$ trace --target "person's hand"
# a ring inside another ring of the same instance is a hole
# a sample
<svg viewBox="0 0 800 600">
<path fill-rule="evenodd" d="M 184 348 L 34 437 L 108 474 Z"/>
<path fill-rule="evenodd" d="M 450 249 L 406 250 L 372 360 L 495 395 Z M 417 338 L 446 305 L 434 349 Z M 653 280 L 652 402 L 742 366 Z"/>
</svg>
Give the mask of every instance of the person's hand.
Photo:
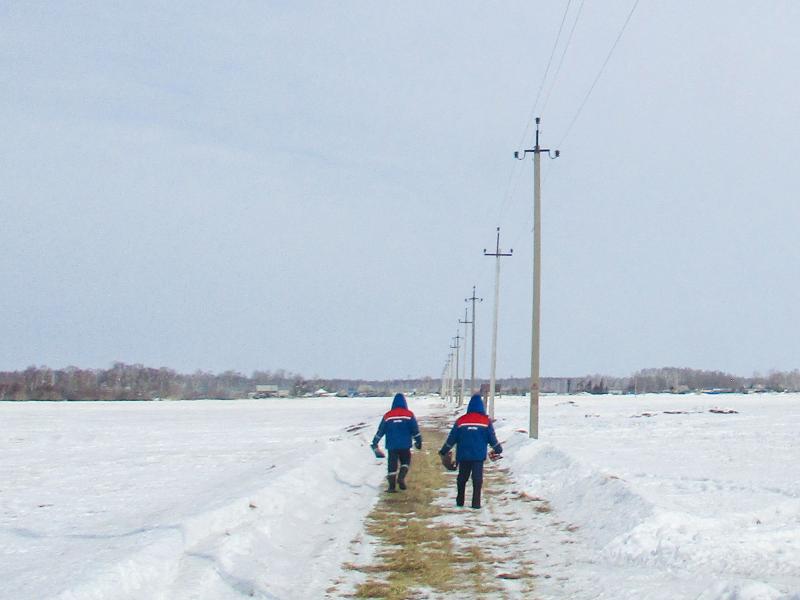
<svg viewBox="0 0 800 600">
<path fill-rule="evenodd" d="M 414 441 L 414 445 L 417 450 L 421 450 L 422 446 L 422 441 L 421 439 L 417 439 Z"/>
<path fill-rule="evenodd" d="M 491 450 L 489 453 L 489 459 L 493 462 L 494 462 L 502 458 L 502 457 L 501 453 Z"/>
<path fill-rule="evenodd" d="M 385 458 L 385 455 L 383 451 L 378 446 L 374 446 L 372 449 L 376 458 Z"/>
</svg>

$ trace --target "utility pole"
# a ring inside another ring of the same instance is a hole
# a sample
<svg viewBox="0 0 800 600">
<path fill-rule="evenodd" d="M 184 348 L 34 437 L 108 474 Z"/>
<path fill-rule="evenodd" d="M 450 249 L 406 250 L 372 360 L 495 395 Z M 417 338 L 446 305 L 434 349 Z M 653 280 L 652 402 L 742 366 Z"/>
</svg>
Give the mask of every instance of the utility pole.
<svg viewBox="0 0 800 600">
<path fill-rule="evenodd" d="M 455 350 L 455 355 L 456 359 L 455 366 L 455 380 L 456 382 L 458 377 L 459 359 L 459 355 L 460 341 L 461 337 L 459 332 L 457 332 L 457 336 L 451 339 L 455 339 L 455 345 L 451 345 L 450 348 Z M 458 405 L 461 406 L 461 394 L 463 390 L 458 390 Z"/>
<path fill-rule="evenodd" d="M 448 400 L 449 398 L 449 382 L 450 370 L 451 356 L 452 355 L 448 354 L 448 358 L 446 362 L 442 378 L 442 391 L 441 395 L 443 399 Z"/>
<path fill-rule="evenodd" d="M 528 153 L 532 153 L 534 165 L 534 195 L 533 218 L 534 225 L 533 254 L 533 292 L 532 315 L 532 341 L 531 364 L 530 401 L 530 416 L 529 437 L 538 439 L 539 423 L 540 363 L 539 357 L 540 347 L 540 307 L 541 285 L 541 206 L 540 165 L 541 153 L 547 153 L 551 159 L 560 157 L 560 150 L 554 150 L 554 157 L 549 149 L 541 148 L 539 141 L 539 130 L 540 118 L 536 117 L 536 135 L 534 148 L 515 152 L 514 157 L 522 161 Z"/>
<path fill-rule="evenodd" d="M 454 370 L 454 361 L 455 355 L 451 350 L 450 357 L 450 361 L 448 377 L 449 391 L 449 397 L 450 401 L 455 402 L 455 395 Z"/>
<path fill-rule="evenodd" d="M 464 302 L 472 302 L 472 313 L 471 328 L 472 332 L 471 349 L 471 393 L 475 393 L 475 349 L 475 323 L 476 319 L 475 310 L 475 302 L 478 301 L 482 302 L 484 300 L 475 296 L 475 286 L 473 286 L 472 295 L 470 298 L 466 298 Z"/>
<path fill-rule="evenodd" d="M 462 364 L 462 372 L 461 387 L 462 395 L 459 401 L 459 406 L 463 405 L 463 392 L 465 388 L 466 370 L 466 350 L 467 330 L 467 326 L 473 322 L 468 319 L 468 310 L 465 306 L 465 316 L 464 320 L 460 320 L 457 322 L 464 324 L 464 330 L 465 334 L 464 338 L 465 342 L 464 357 Z"/>
<path fill-rule="evenodd" d="M 447 392 L 448 400 L 452 401 L 452 395 L 453 391 L 452 384 L 452 380 L 453 360 L 454 356 L 451 350 L 448 360 L 448 364 L 447 379 L 448 377 L 447 385 L 448 387 Z"/>
<path fill-rule="evenodd" d="M 496 249 L 495 253 L 489 253 L 484 248 L 484 256 L 492 256 L 496 257 L 495 281 L 495 291 L 492 341 L 490 383 L 490 387 L 488 405 L 488 412 L 491 419 L 494 419 L 495 398 L 496 384 L 496 362 L 497 346 L 498 324 L 499 298 L 500 258 L 503 257 L 509 257 L 513 255 L 513 248 L 507 253 L 501 252 L 500 245 L 500 227 L 497 227 Z"/>
<path fill-rule="evenodd" d="M 449 356 L 448 359 L 445 363 L 442 373 L 441 377 L 440 392 L 440 398 L 446 398 L 446 377 L 449 367 Z"/>
</svg>

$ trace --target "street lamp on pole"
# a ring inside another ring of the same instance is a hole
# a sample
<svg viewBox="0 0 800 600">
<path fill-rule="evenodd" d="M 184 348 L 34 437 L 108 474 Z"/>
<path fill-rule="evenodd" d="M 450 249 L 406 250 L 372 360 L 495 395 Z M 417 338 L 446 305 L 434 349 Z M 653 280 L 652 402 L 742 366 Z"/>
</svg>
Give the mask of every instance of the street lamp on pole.
<svg viewBox="0 0 800 600">
<path fill-rule="evenodd" d="M 560 156 L 560 151 L 556 150 L 551 155 L 551 149 L 541 148 L 539 141 L 539 130 L 540 118 L 536 117 L 536 135 L 534 148 L 514 152 L 515 159 L 523 160 L 529 152 L 533 154 L 534 170 L 534 195 L 533 218 L 534 223 L 533 250 L 533 292 L 532 315 L 532 342 L 531 365 L 530 400 L 530 416 L 529 437 L 538 439 L 539 421 L 540 365 L 539 357 L 540 349 L 540 307 L 541 285 L 541 212 L 540 159 L 542 153 L 547 153 L 551 160 Z"/>
</svg>

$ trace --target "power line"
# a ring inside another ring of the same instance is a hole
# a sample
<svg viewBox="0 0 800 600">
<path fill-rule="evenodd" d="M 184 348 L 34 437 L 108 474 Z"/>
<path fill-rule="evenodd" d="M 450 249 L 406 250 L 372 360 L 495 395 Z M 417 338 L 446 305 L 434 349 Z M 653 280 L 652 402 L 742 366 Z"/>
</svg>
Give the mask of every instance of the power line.
<svg viewBox="0 0 800 600">
<path fill-rule="evenodd" d="M 635 0 L 633 5 L 602 65 L 579 107 L 575 115 L 571 121 L 564 135 L 558 145 L 561 146 L 567 138 L 579 116 L 587 102 L 592 92 L 603 73 L 629 22 L 640 0 Z"/>
<path fill-rule="evenodd" d="M 564 59 L 568 49 L 570 46 L 573 36 L 575 30 L 585 3 L 585 0 L 581 0 L 580 6 L 578 8 L 577 12 L 561 55 L 557 67 L 541 109 L 540 114 L 544 114 L 548 102 L 559 76 Z"/>
<path fill-rule="evenodd" d="M 609 62 L 640 1 L 635 0 L 604 61 L 571 121 L 564 135 L 558 145 L 562 145 L 570 133 Z M 585 4 L 585 0 L 581 0 L 571 27 L 552 80 L 551 85 L 545 98 L 544 107 L 548 103 L 563 64 L 564 59 L 573 39 L 575 30 Z M 503 200 L 498 213 L 498 220 L 502 217 L 509 203 L 519 186 L 520 182 L 518 176 L 521 170 L 515 165 L 510 172 Z M 540 93 L 545 81 L 567 17 L 570 3 L 568 2 L 556 37 L 540 88 Z M 529 216 L 523 228 L 515 238 L 512 246 L 516 246 L 519 239 L 532 229 L 532 224 Z M 538 97 L 523 136 L 523 143 L 533 120 L 538 101 Z"/>
<path fill-rule="evenodd" d="M 535 116 L 539 100 L 547 78 L 564 26 L 572 0 L 568 0 L 560 23 L 556 38 L 555 38 L 548 62 L 538 90 L 532 110 L 524 130 L 518 147 L 524 147 L 527 137 Z M 511 197 L 515 182 L 515 176 L 519 171 L 515 165 L 511 169 L 502 201 L 498 213 L 498 218 L 502 217 L 504 211 Z M 584 0 L 582 0 L 581 9 L 583 5 Z M 574 32 L 574 24 L 572 30 Z M 563 54 L 561 59 L 563 62 Z"/>
<path fill-rule="evenodd" d="M 523 134 L 523 137 L 518 147 L 524 147 L 528 132 L 533 122 L 540 96 L 549 72 L 552 62 L 566 19 L 572 0 L 568 0 L 562 18 L 550 55 L 534 104 Z"/>
<path fill-rule="evenodd" d="M 604 61 L 571 121 L 564 135 L 558 145 L 562 145 L 570 133 L 610 60 L 640 1 L 635 0 Z M 586 0 L 582 0 L 578 9 L 564 47 L 550 87 L 542 108 L 546 106 L 558 78 L 564 58 L 569 47 Z M 514 246 L 524 234 L 531 230 L 532 226 L 530 216 L 514 242 Z M 509 189 L 506 194 L 509 198 L 517 189 L 519 182 L 517 179 L 513 190 Z M 512 169 L 512 175 L 518 172 Z M 509 187 L 511 187 L 511 179 L 509 179 Z"/>
</svg>

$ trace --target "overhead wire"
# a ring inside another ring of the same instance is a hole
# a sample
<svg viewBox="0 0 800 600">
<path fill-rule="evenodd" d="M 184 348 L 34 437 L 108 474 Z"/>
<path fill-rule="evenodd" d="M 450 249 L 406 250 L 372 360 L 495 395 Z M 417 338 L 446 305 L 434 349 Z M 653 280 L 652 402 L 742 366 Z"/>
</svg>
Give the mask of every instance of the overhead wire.
<svg viewBox="0 0 800 600">
<path fill-rule="evenodd" d="M 566 132 L 557 146 L 561 146 L 566 139 L 586 104 L 609 62 L 637 7 L 640 0 L 635 0 L 606 57 L 571 121 Z M 578 9 L 562 53 L 542 109 L 543 111 L 553 90 L 565 56 L 571 42 L 576 27 L 586 0 L 582 0 Z M 525 225 L 518 237 L 520 238 L 527 233 L 532 233 L 533 229 L 532 215 L 528 215 Z M 548 180 L 550 172 L 545 174 L 544 183 Z"/>
<path fill-rule="evenodd" d="M 635 0 L 601 66 L 577 109 L 557 147 L 562 145 L 569 135 L 597 85 L 610 61 L 640 1 Z M 529 134 L 553 61 L 569 12 L 572 0 L 567 0 L 565 8 L 553 46 L 538 90 L 533 107 L 525 128 L 519 147 L 522 148 Z M 559 59 L 541 108 L 542 113 L 548 104 L 559 77 L 567 53 L 570 47 L 585 4 L 585 0 L 581 0 L 560 55 Z M 521 170 L 518 165 L 514 164 L 511 169 L 506 185 L 505 193 L 498 211 L 498 220 L 501 218 L 511 198 L 518 188 L 520 179 L 518 175 Z M 508 247 L 513 248 L 517 247 L 522 238 L 533 231 L 533 215 L 529 214 L 522 228 Z M 487 269 L 481 269 L 482 274 L 478 279 L 488 285 L 488 276 Z"/>
<path fill-rule="evenodd" d="M 527 121 L 518 147 L 522 148 L 527 138 L 536 113 L 540 97 L 553 61 L 569 10 L 572 0 L 567 0 L 565 8 L 553 46 L 542 79 L 540 83 L 531 113 Z M 513 193 L 512 189 L 515 183 L 515 179 L 519 171 L 518 166 L 514 163 L 510 170 L 508 179 L 505 188 L 505 192 L 497 213 L 498 220 L 501 218 Z"/>
<path fill-rule="evenodd" d="M 581 0 L 574 20 L 563 49 L 554 75 L 549 88 L 548 92 L 545 97 L 540 113 L 544 114 L 550 97 L 558 79 L 568 48 L 569 49 L 576 27 L 581 15 L 586 0 Z"/>
<path fill-rule="evenodd" d="M 598 72 L 568 126 L 558 146 L 562 145 L 569 135 L 588 101 L 593 91 L 604 72 L 638 5 L 640 0 L 635 0 Z M 545 86 L 570 8 L 572 0 L 567 0 L 558 30 L 535 100 L 531 113 L 527 121 L 519 146 L 523 147 L 533 123 L 542 93 Z M 585 0 L 581 0 L 564 45 L 542 106 L 542 112 L 546 108 L 559 77 L 565 58 L 572 41 L 585 4 Z M 506 185 L 505 193 L 498 211 L 498 220 L 501 218 L 510 199 L 514 194 L 519 184 L 519 178 L 515 177 L 521 170 L 515 162 L 511 169 Z M 529 214 L 524 226 L 508 247 L 515 248 L 523 236 L 533 231 L 532 219 L 533 215 Z M 475 284 L 489 286 L 490 265 L 486 264 L 486 268 L 481 268 Z"/>
<path fill-rule="evenodd" d="M 558 145 L 561 146 L 568 136 L 586 104 L 591 94 L 602 75 L 612 56 L 638 5 L 640 0 L 635 0 L 617 36 L 597 74 L 567 128 L 566 131 Z"/>
<path fill-rule="evenodd" d="M 526 125 L 520 145 L 524 144 L 534 120 L 540 97 L 546 81 L 561 35 L 572 0 L 568 0 L 560 24 L 548 61 L 544 74 L 542 78 L 532 110 Z"/>
</svg>

